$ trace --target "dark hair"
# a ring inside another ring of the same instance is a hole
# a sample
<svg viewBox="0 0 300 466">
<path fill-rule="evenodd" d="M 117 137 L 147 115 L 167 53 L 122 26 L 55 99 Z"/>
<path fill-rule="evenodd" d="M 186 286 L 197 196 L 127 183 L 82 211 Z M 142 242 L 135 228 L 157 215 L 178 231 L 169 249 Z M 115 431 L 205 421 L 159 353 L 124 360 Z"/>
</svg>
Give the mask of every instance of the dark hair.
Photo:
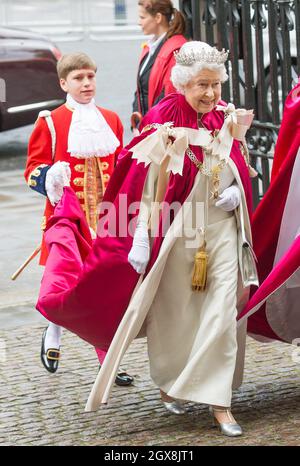
<svg viewBox="0 0 300 466">
<path fill-rule="evenodd" d="M 169 27 L 167 34 L 167 39 L 175 35 L 180 34 L 184 35 L 186 27 L 185 19 L 181 12 L 174 8 L 171 0 L 139 0 L 137 5 L 144 7 L 147 12 L 154 17 L 158 13 L 159 13 L 166 17 Z"/>
</svg>

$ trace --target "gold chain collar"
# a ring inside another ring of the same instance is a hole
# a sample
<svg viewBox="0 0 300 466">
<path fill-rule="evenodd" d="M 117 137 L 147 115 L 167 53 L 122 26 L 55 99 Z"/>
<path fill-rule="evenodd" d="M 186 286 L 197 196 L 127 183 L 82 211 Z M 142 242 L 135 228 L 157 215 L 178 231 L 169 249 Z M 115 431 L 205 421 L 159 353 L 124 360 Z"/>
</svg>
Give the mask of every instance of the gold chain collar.
<svg viewBox="0 0 300 466">
<path fill-rule="evenodd" d="M 219 196 L 220 173 L 227 163 L 225 159 L 220 160 L 217 164 L 209 168 L 206 166 L 205 161 L 206 158 L 211 157 L 212 153 L 211 149 L 202 148 L 203 154 L 203 162 L 199 161 L 193 151 L 189 147 L 186 151 L 186 154 L 194 164 L 200 172 L 202 174 L 207 177 L 212 178 L 212 182 L 213 190 L 211 193 L 211 198 L 217 199 Z M 201 127 L 205 127 L 204 126 L 201 120 L 198 115 L 198 127 L 201 123 Z M 217 137 L 218 131 L 219 130 L 215 130 L 214 137 Z"/>
</svg>

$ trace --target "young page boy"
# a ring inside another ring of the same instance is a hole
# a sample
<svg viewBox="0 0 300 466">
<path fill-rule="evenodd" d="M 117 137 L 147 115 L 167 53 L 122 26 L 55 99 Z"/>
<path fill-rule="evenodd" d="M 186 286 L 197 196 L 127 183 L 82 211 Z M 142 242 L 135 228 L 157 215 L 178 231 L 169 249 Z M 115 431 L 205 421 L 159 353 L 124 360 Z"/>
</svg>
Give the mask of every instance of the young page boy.
<svg viewBox="0 0 300 466">
<path fill-rule="evenodd" d="M 115 165 L 115 159 L 122 149 L 123 127 L 117 114 L 109 110 L 96 106 L 94 99 L 96 88 L 96 75 L 97 67 L 93 60 L 84 53 L 73 53 L 62 56 L 57 65 L 58 77 L 62 88 L 67 94 L 66 103 L 51 112 L 41 112 L 37 120 L 29 142 L 25 178 L 30 188 L 42 194 L 47 196 L 42 226 L 42 230 L 46 228 L 47 221 L 54 212 L 54 207 L 63 194 L 63 187 L 67 185 L 71 186 L 79 200 L 93 235 L 96 231 L 99 208 L 105 190 Z M 41 353 L 41 359 L 44 366 L 48 371 L 53 373 L 57 370 L 60 354 L 60 345 L 62 328 L 51 322 L 43 333 Z M 117 376 L 116 382 L 120 385 L 128 385 L 132 383 L 133 378 L 124 372 Z M 42 241 L 40 264 L 45 265 L 48 253 Z M 97 349 L 98 358 L 102 364 L 106 353 Z"/>
</svg>

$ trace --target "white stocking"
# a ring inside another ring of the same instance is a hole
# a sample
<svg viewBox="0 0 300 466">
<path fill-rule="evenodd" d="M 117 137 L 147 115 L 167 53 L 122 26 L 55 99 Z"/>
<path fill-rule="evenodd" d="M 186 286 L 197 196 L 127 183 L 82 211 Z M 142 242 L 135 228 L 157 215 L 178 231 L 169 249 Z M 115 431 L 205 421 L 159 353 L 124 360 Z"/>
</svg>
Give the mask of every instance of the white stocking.
<svg viewBox="0 0 300 466">
<path fill-rule="evenodd" d="M 59 349 L 61 341 L 62 329 L 63 328 L 53 323 L 49 323 L 49 325 L 46 334 L 44 346 L 45 350 L 46 351 L 51 348 Z"/>
</svg>

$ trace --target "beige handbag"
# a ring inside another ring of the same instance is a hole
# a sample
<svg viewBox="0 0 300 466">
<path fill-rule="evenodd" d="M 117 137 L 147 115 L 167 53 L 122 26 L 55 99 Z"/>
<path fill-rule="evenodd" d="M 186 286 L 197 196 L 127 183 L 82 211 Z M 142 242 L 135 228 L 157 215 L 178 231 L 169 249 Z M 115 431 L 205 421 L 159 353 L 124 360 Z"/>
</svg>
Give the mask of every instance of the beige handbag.
<svg viewBox="0 0 300 466">
<path fill-rule="evenodd" d="M 241 276 L 243 285 L 245 288 L 251 285 L 259 286 L 259 282 L 256 265 L 257 259 L 253 249 L 251 245 L 247 239 L 246 240 L 244 225 L 244 216 L 243 211 L 242 200 L 239 207 L 240 213 L 239 218 L 238 241 L 238 256 Z"/>
</svg>

